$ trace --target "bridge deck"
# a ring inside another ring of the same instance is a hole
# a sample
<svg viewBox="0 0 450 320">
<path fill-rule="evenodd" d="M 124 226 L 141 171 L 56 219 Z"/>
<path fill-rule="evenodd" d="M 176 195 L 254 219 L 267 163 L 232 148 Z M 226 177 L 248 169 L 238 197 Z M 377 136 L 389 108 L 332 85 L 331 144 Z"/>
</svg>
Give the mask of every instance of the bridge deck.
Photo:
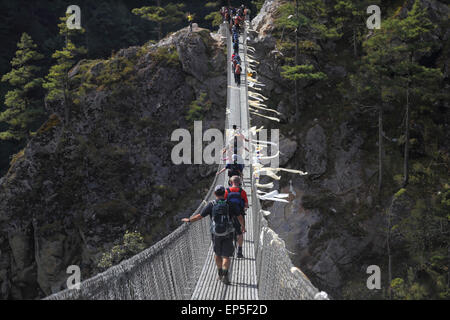
<svg viewBox="0 0 450 320">
<path fill-rule="evenodd" d="M 201 272 L 192 297 L 193 300 L 201 300 L 205 299 L 216 300 L 258 300 L 258 294 L 256 274 L 255 252 L 253 232 L 253 219 L 252 214 L 250 169 L 247 165 L 244 171 L 244 189 L 247 193 L 250 207 L 245 218 L 247 231 L 244 236 L 243 254 L 245 258 L 241 259 L 232 258 L 230 269 L 230 280 L 231 284 L 227 286 L 222 283 L 218 278 L 217 268 L 215 264 L 212 244 L 209 249 L 205 264 Z M 247 71 L 244 62 L 242 65 L 241 86 L 236 86 L 230 65 L 231 53 L 232 48 L 230 36 L 227 37 L 228 45 L 228 107 L 231 111 L 227 116 L 228 129 L 231 129 L 234 123 L 243 129 L 248 129 L 247 103 L 246 98 L 246 75 Z M 245 55 L 243 43 L 245 39 L 241 35 L 240 40 L 240 55 L 242 60 L 245 61 Z M 227 174 L 223 185 L 227 186 Z M 235 250 L 235 255 L 237 254 L 237 250 Z"/>
</svg>

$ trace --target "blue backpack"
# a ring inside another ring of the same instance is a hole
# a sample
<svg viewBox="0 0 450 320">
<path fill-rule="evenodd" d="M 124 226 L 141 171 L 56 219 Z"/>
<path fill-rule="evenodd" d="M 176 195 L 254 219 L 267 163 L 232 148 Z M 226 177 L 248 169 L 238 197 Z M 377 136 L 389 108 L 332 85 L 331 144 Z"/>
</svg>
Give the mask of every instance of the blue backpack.
<svg viewBox="0 0 450 320">
<path fill-rule="evenodd" d="M 240 212 L 244 211 L 245 202 L 243 198 L 241 196 L 242 188 L 239 187 L 239 190 L 236 192 L 231 192 L 230 188 L 227 188 L 227 192 L 228 192 L 227 196 L 227 200 L 232 207 L 234 208 L 235 212 L 242 213 Z"/>
</svg>

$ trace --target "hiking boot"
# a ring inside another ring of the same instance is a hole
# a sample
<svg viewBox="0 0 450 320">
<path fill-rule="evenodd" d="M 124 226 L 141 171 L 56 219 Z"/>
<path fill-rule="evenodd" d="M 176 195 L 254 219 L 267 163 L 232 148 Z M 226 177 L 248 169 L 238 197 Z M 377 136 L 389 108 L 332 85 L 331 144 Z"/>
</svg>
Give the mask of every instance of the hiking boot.
<svg viewBox="0 0 450 320">
<path fill-rule="evenodd" d="M 223 271 L 222 276 L 222 280 L 221 278 L 222 282 L 226 285 L 229 285 L 230 283 L 228 276 L 228 270 L 224 270 L 226 271 Z"/>
</svg>

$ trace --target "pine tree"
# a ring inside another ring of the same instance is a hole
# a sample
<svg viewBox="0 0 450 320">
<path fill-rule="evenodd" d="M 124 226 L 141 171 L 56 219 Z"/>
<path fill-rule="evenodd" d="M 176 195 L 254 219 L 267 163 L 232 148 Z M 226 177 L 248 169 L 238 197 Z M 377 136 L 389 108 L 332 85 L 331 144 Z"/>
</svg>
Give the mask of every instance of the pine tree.
<svg viewBox="0 0 450 320">
<path fill-rule="evenodd" d="M 41 92 L 39 92 L 42 86 L 43 79 L 37 76 L 40 68 L 32 63 L 42 59 L 44 56 L 35 50 L 37 45 L 33 43 L 32 39 L 27 33 L 23 33 L 20 40 L 17 45 L 18 50 L 11 62 L 12 70 L 1 78 L 3 82 L 8 82 L 14 89 L 6 93 L 5 98 L 6 111 L 0 113 L 0 120 L 5 122 L 10 126 L 7 130 L 0 133 L 0 140 L 17 140 L 21 141 L 29 138 L 31 126 L 44 112 L 42 107 L 43 101 Z"/>
<path fill-rule="evenodd" d="M 421 6 L 420 1 L 416 0 L 413 5 L 406 18 L 399 20 L 397 18 L 392 26 L 399 40 L 399 44 L 393 44 L 395 53 L 395 76 L 399 81 L 399 85 L 404 89 L 406 98 L 406 114 L 404 140 L 404 173 L 403 188 L 408 184 L 409 176 L 409 157 L 411 110 L 414 106 L 422 102 L 426 104 L 432 103 L 435 97 L 436 87 L 442 77 L 442 73 L 439 69 L 423 66 L 417 60 L 417 56 L 421 56 L 428 55 L 433 50 L 433 43 L 431 40 L 431 33 L 435 27 L 428 17 L 425 8 Z"/>
<path fill-rule="evenodd" d="M 219 11 L 218 7 L 220 4 L 220 2 L 209 2 L 205 4 L 205 7 L 213 9 L 213 11 L 209 13 L 209 14 L 205 16 L 205 20 L 211 20 L 211 23 L 213 27 L 218 26 L 222 23 L 222 17 Z"/>
<path fill-rule="evenodd" d="M 322 72 L 315 72 L 314 66 L 309 64 L 304 64 L 306 65 L 284 66 L 282 67 L 283 71 L 280 73 L 283 77 L 289 80 L 295 81 L 300 80 L 322 80 L 327 78 L 326 74 Z"/>
<path fill-rule="evenodd" d="M 66 23 L 68 16 L 60 18 L 61 22 L 58 26 L 60 35 L 63 35 L 65 39 L 65 46 L 60 50 L 56 50 L 52 57 L 58 62 L 50 68 L 49 73 L 46 77 L 46 81 L 43 86 L 48 90 L 47 99 L 49 101 L 59 100 L 63 96 L 65 125 L 69 125 L 70 107 L 72 102 L 70 94 L 69 81 L 68 73 L 75 63 L 78 57 L 83 54 L 86 54 L 87 50 L 83 47 L 78 47 L 73 43 L 73 38 L 81 33 L 85 33 L 84 29 L 69 29 Z"/>
<path fill-rule="evenodd" d="M 148 6 L 137 8 L 132 9 L 132 13 L 136 15 L 140 16 L 145 19 L 158 23 L 158 36 L 159 40 L 162 39 L 163 29 L 163 24 L 170 25 L 174 25 L 180 23 L 184 18 L 184 12 L 181 10 L 186 6 L 181 3 L 177 4 L 169 3 L 163 7 L 160 0 L 157 0 L 156 6 Z"/>
<path fill-rule="evenodd" d="M 381 29 L 375 30 L 371 33 L 363 43 L 364 56 L 362 57 L 359 68 L 359 73 L 355 76 L 351 76 L 351 82 L 356 89 L 359 99 L 359 103 L 365 107 L 374 108 L 378 111 L 378 191 L 380 192 L 382 187 L 384 151 L 383 144 L 384 135 L 383 126 L 383 120 L 384 104 L 389 101 L 388 89 L 393 84 L 391 79 L 393 58 L 392 46 L 390 46 L 395 36 L 392 30 L 393 18 L 384 21 Z"/>
<path fill-rule="evenodd" d="M 380 1 L 372 0 L 353 1 L 349 0 L 335 0 L 333 8 L 334 9 L 333 16 L 333 20 L 336 25 L 337 31 L 340 37 L 350 38 L 353 49 L 353 53 L 355 57 L 358 56 L 358 47 L 362 36 L 367 29 L 365 24 L 366 14 L 366 8 L 370 5 L 378 4 Z"/>
<path fill-rule="evenodd" d="M 290 31 L 295 34 L 295 52 L 294 65 L 283 65 L 281 74 L 284 78 L 294 81 L 295 87 L 295 103 L 297 113 L 299 108 L 298 100 L 299 80 L 319 80 L 326 79 L 326 75 L 321 72 L 314 72 L 314 66 L 310 63 L 300 64 L 300 53 L 304 54 L 308 56 L 313 56 L 320 51 L 320 47 L 314 42 L 322 39 L 335 37 L 337 34 L 335 28 L 330 28 L 322 22 L 327 13 L 323 1 L 313 0 L 308 0 L 302 1 L 296 0 L 290 1 L 282 5 L 279 9 L 279 17 L 276 23 L 279 27 L 288 32 Z M 292 60 L 288 58 L 286 61 Z"/>
</svg>

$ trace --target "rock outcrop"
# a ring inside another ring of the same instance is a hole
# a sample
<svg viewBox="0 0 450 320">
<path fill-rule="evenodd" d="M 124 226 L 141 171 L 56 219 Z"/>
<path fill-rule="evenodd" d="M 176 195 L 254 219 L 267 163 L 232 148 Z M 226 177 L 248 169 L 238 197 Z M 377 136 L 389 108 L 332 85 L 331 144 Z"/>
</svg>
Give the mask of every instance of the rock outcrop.
<svg viewBox="0 0 450 320">
<path fill-rule="evenodd" d="M 299 81 L 299 110 L 295 109 L 293 84 L 280 76 L 282 55 L 276 45 L 282 31 L 276 29 L 277 8 L 284 2 L 280 0 L 266 0 L 259 15 L 253 19 L 249 43 L 256 50 L 252 54 L 259 63 L 256 71 L 258 80 L 265 84 L 260 93 L 270 98 L 267 103 L 282 113 L 280 123 L 251 119 L 258 125 L 263 125 L 268 128 L 279 128 L 285 137 L 280 140 L 280 149 L 289 149 L 289 157 L 281 157 L 280 165 L 309 172 L 308 176 L 298 176 L 283 174 L 280 183 L 276 182 L 281 192 L 290 194 L 288 204 L 267 202 L 263 204 L 271 211 L 268 224 L 285 240 L 288 249 L 293 253 L 291 260 L 306 274 L 319 289 L 327 291 L 332 297 L 342 298 L 345 290 L 365 289 L 366 267 L 371 264 L 381 264 L 385 259 L 385 233 L 386 217 L 384 209 L 374 201 L 377 167 L 377 140 L 369 136 L 364 125 L 355 120 L 356 114 L 344 105 L 338 105 L 337 101 L 343 100 L 340 94 L 333 93 L 335 84 L 343 81 L 348 75 L 344 52 L 337 60 L 336 43 L 329 41 L 321 46 L 322 52 L 316 56 L 315 62 L 328 77 L 328 82 L 314 91 L 309 89 L 305 82 Z M 433 21 L 444 21 L 450 9 L 439 1 L 423 0 Z M 404 216 L 410 208 L 411 202 L 406 201 L 403 205 L 393 207 L 393 216 Z M 448 39 L 448 31 L 437 28 L 435 32 L 436 39 Z M 404 17 L 411 8 L 414 1 L 410 0 L 404 5 L 400 13 Z M 300 63 L 312 63 L 300 54 Z M 350 287 L 350 281 L 358 282 L 354 287 Z M 438 46 L 435 54 L 442 52 Z M 292 180 L 292 188 L 287 184 Z M 311 42 L 317 41 L 311 36 Z"/>
<path fill-rule="evenodd" d="M 65 127 L 62 122 L 64 113 L 61 101 L 47 101 L 47 107 L 52 116 L 39 130 L 2 179 L 0 185 L 0 299 L 29 299 L 42 297 L 64 288 L 67 277 L 66 268 L 70 265 L 80 265 L 83 280 L 98 272 L 97 263 L 101 255 L 122 239 L 126 230 L 139 231 L 149 246 L 179 225 L 178 218 L 192 213 L 208 188 L 213 174 L 212 170 L 190 165 L 174 165 L 171 160 L 171 149 L 177 142 L 170 142 L 172 130 L 192 127 L 192 119 L 187 120 L 190 103 L 202 96 L 210 107 L 202 111 L 204 126 L 222 128 L 225 115 L 223 104 L 226 98 L 226 58 L 220 38 L 212 37 L 208 30 L 197 28 L 191 33 L 184 29 L 167 37 L 157 44 L 150 44 L 121 50 L 107 60 L 81 61 L 70 71 L 72 103 L 69 125 Z"/>
</svg>

